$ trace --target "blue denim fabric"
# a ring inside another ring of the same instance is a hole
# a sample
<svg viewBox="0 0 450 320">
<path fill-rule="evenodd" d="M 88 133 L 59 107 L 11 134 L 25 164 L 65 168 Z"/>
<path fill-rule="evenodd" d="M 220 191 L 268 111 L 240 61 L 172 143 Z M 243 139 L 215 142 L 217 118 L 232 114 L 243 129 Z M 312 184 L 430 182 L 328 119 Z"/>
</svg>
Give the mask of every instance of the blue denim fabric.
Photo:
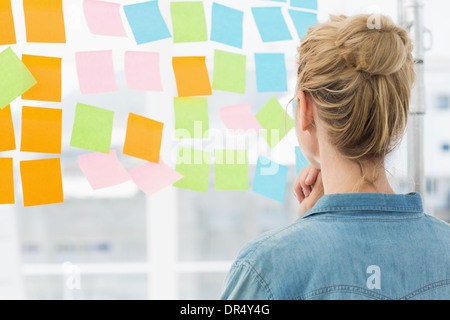
<svg viewBox="0 0 450 320">
<path fill-rule="evenodd" d="M 243 247 L 225 280 L 222 299 L 239 300 L 304 300 L 319 299 L 340 300 L 355 299 L 359 300 L 372 299 L 435 300 L 450 299 L 450 225 L 423 212 L 422 201 L 420 194 L 396 195 L 374 194 L 337 194 L 323 196 L 308 213 L 289 226 L 265 234 Z"/>
</svg>

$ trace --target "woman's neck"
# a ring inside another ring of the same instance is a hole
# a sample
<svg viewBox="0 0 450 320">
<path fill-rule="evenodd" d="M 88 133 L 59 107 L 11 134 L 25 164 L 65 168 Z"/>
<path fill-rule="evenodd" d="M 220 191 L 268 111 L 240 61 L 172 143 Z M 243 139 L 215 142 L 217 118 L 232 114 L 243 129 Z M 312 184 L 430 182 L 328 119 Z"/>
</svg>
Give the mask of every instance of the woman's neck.
<svg viewBox="0 0 450 320">
<path fill-rule="evenodd" d="M 393 194 L 395 193 L 389 183 L 387 178 L 383 160 L 377 162 L 367 161 L 359 165 L 357 162 L 346 159 L 333 148 L 329 144 L 320 147 L 321 161 L 321 167 L 324 190 L 325 194 L 350 193 L 374 193 Z"/>
</svg>

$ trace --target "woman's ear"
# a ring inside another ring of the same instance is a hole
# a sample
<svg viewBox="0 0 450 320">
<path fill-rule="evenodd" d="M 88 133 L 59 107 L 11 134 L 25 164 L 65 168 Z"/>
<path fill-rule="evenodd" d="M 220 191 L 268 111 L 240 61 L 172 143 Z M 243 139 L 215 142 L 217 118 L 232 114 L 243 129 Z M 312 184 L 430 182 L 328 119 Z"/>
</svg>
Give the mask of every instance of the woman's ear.
<svg viewBox="0 0 450 320">
<path fill-rule="evenodd" d="M 297 95 L 298 100 L 299 100 L 298 104 L 298 108 L 296 112 L 296 115 L 300 131 L 310 131 L 312 127 L 315 124 L 314 113 L 312 102 L 303 91 L 299 91 Z"/>
<path fill-rule="evenodd" d="M 296 126 L 298 142 L 303 154 L 312 166 L 317 169 L 321 169 L 320 160 L 320 150 L 319 127 L 317 126 L 318 122 L 317 115 L 315 112 L 315 106 L 313 100 L 308 95 L 303 92 L 299 92 L 297 96 L 298 98 L 298 104 L 296 108 Z"/>
</svg>

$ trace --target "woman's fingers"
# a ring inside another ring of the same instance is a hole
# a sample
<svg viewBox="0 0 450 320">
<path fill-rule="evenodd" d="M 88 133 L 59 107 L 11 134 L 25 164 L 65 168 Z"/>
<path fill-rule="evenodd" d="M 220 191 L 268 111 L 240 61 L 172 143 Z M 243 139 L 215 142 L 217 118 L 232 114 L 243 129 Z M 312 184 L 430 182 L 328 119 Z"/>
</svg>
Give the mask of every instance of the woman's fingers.
<svg viewBox="0 0 450 320">
<path fill-rule="evenodd" d="M 311 189 L 311 188 L 314 184 L 317 178 L 319 172 L 320 171 L 312 167 L 307 167 L 304 172 L 304 174 L 301 179 L 300 181 L 301 187 L 305 190 L 309 190 L 310 193 Z M 309 196 L 309 195 L 310 194 L 306 195 Z"/>
<path fill-rule="evenodd" d="M 301 179 L 301 174 L 299 174 L 296 179 L 294 183 L 294 187 L 293 188 L 294 190 L 294 194 L 297 200 L 301 203 L 304 199 L 305 196 L 304 195 L 301 185 L 300 181 Z"/>
<path fill-rule="evenodd" d="M 303 168 L 300 172 L 296 179 L 294 183 L 294 195 L 295 193 L 297 199 L 300 203 L 304 200 L 305 196 L 304 187 L 303 188 L 304 184 L 303 181 L 304 181 L 308 173 L 308 172 L 307 168 Z"/>
<path fill-rule="evenodd" d="M 312 187 L 316 180 L 319 172 L 320 171 L 310 166 L 302 169 L 296 179 L 294 183 L 294 194 L 296 198 L 300 203 L 304 201 L 306 197 L 309 197 L 312 191 Z"/>
<path fill-rule="evenodd" d="M 324 189 L 323 185 L 321 172 L 319 171 L 317 175 L 316 180 L 313 187 L 312 186 L 312 191 L 309 197 L 305 198 L 300 204 L 298 215 L 300 217 L 306 213 L 312 208 L 314 207 L 317 202 L 324 194 Z"/>
<path fill-rule="evenodd" d="M 310 169 L 308 175 L 305 181 L 305 184 L 310 186 L 314 185 L 318 177 L 320 170 L 313 168 Z"/>
</svg>

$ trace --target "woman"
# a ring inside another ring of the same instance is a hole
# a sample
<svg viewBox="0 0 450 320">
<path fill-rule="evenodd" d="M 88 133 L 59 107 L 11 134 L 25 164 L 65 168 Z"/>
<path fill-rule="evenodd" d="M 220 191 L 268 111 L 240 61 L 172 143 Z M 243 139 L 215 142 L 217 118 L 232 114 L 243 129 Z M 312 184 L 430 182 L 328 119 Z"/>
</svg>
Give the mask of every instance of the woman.
<svg viewBox="0 0 450 320">
<path fill-rule="evenodd" d="M 310 28 L 299 49 L 299 66 L 297 91 L 296 124 L 300 147 L 311 165 L 302 171 L 296 181 L 294 191 L 300 203 L 300 218 L 290 226 L 265 234 L 244 247 L 241 251 L 226 279 L 222 299 L 282 299 L 450 299 L 450 225 L 424 214 L 420 194 L 396 195 L 389 184 L 384 167 L 384 159 L 398 144 L 404 133 L 407 121 L 411 91 L 415 77 L 411 43 L 406 31 L 394 25 L 389 18 L 381 15 L 379 28 L 368 28 L 369 15 L 360 15 L 353 17 L 332 17 L 331 21 Z"/>
</svg>

